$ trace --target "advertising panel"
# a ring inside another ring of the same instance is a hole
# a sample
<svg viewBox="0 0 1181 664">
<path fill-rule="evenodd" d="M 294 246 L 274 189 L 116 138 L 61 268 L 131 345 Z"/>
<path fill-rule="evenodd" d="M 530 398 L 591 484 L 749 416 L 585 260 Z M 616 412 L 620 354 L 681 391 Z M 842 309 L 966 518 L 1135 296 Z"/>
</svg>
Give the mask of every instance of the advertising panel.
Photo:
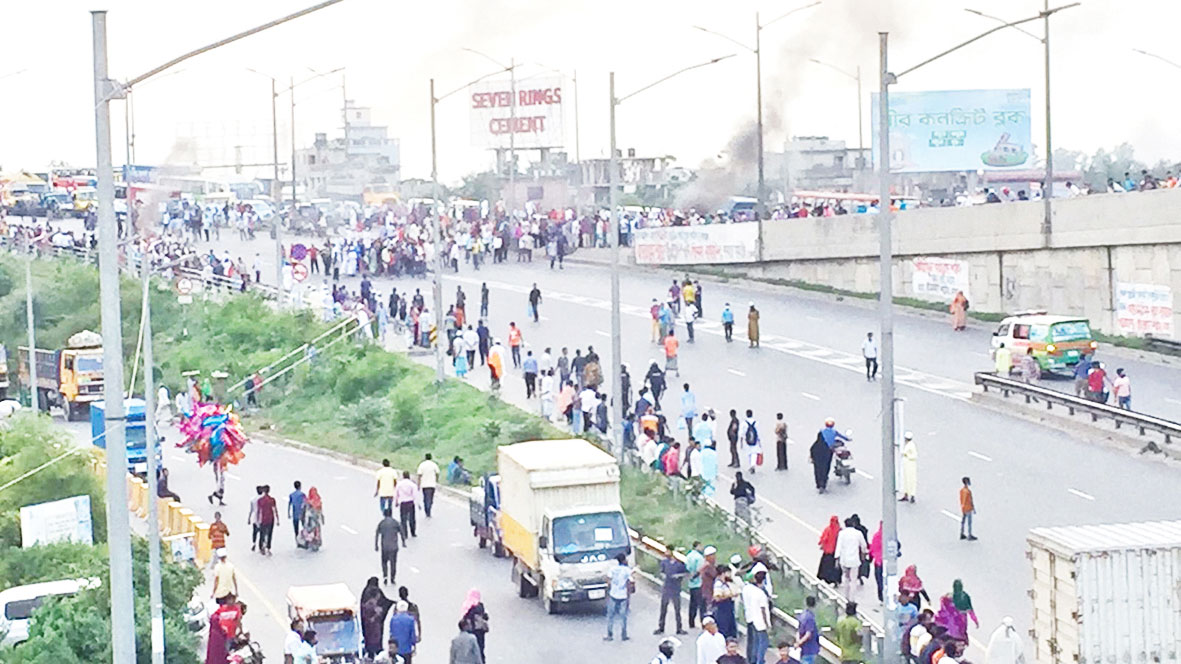
<svg viewBox="0 0 1181 664">
<path fill-rule="evenodd" d="M 90 497 L 85 494 L 55 501 L 20 507 L 22 547 L 66 541 L 88 544 L 93 544 Z"/>
<path fill-rule="evenodd" d="M 517 81 L 515 112 L 512 105 L 513 88 L 510 80 L 482 81 L 471 86 L 469 96 L 472 145 L 481 149 L 510 148 L 510 134 L 516 148 L 528 149 L 561 147 L 563 143 L 563 101 L 562 76 L 549 76 L 533 76 Z"/>
<path fill-rule="evenodd" d="M 912 273 L 911 284 L 911 293 L 918 298 L 936 301 L 949 302 L 953 299 L 957 291 L 963 291 L 970 300 L 969 285 L 969 262 L 935 257 L 917 257 L 911 260 Z"/>
<path fill-rule="evenodd" d="M 639 229 L 634 234 L 635 256 L 637 264 L 662 265 L 741 263 L 755 262 L 757 258 L 758 225 L 754 223 L 737 223 Z"/>
<path fill-rule="evenodd" d="M 903 173 L 954 171 L 1000 170 L 1032 167 L 1034 163 L 1031 144 L 1030 94 L 1028 89 L 978 90 L 890 92 L 888 118 L 892 172 Z M 873 93 L 871 109 L 875 163 L 880 163 L 878 93 Z"/>
<path fill-rule="evenodd" d="M 1150 334 L 1155 337 L 1166 338 L 1174 338 L 1173 309 L 1173 300 L 1170 286 L 1161 285 L 1126 283 L 1122 282 L 1116 284 L 1116 320 L 1119 333 L 1128 336 L 1143 336 Z"/>
</svg>

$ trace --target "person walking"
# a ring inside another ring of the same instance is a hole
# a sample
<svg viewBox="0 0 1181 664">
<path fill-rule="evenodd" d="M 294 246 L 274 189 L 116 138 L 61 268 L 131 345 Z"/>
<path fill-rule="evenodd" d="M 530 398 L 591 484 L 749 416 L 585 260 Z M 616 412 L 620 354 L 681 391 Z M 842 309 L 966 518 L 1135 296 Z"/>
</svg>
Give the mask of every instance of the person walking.
<svg viewBox="0 0 1181 664">
<path fill-rule="evenodd" d="M 719 630 L 728 640 L 737 638 L 737 628 L 735 599 L 741 595 L 741 586 L 733 577 L 734 570 L 732 564 L 721 567 L 714 585 L 712 600 L 714 615 Z M 736 553 L 731 560 L 733 564 L 735 559 L 740 559 Z"/>
<path fill-rule="evenodd" d="M 755 474 L 757 467 L 762 464 L 763 456 L 763 449 L 761 443 L 761 439 L 757 429 L 757 424 L 751 409 L 746 409 L 745 416 L 743 435 L 749 470 L 752 475 Z"/>
<path fill-rule="evenodd" d="M 665 368 L 665 372 L 675 372 L 678 377 L 680 376 L 678 362 L 678 356 L 679 342 L 676 337 L 674 331 L 670 330 L 668 334 L 664 339 L 663 344 L 666 361 Z"/>
<path fill-rule="evenodd" d="M 427 518 L 431 518 L 434 499 L 440 473 L 440 468 L 433 460 L 431 453 L 426 453 L 423 460 L 416 469 L 417 483 L 422 495 L 422 502 L 424 514 Z"/>
<path fill-rule="evenodd" d="M 293 527 L 294 535 L 298 544 L 303 514 L 306 503 L 306 496 L 301 488 L 301 482 L 297 480 L 293 485 L 294 489 L 289 495 L 287 509 L 287 517 L 291 520 Z"/>
<path fill-rule="evenodd" d="M 215 511 L 214 516 L 214 520 L 210 525 L 208 531 L 211 549 L 215 551 L 226 548 L 226 538 L 230 533 L 227 525 L 223 522 L 221 513 Z M 216 556 L 213 561 L 216 563 Z"/>
<path fill-rule="evenodd" d="M 818 546 L 822 552 L 817 571 L 817 578 L 834 586 L 840 585 L 841 573 L 836 554 L 838 538 L 841 531 L 840 523 L 837 515 L 832 515 L 828 525 L 819 537 Z"/>
<path fill-rule="evenodd" d="M 477 340 L 477 347 L 480 357 L 480 361 L 482 366 L 486 364 L 490 353 L 491 341 L 490 332 L 483 319 L 480 319 L 476 328 Z M 473 369 L 474 369 L 474 363 L 469 363 Z"/>
<path fill-rule="evenodd" d="M 695 308 L 687 304 L 682 308 L 681 317 L 681 322 L 686 327 L 688 343 L 695 343 L 694 324 L 697 318 L 697 313 Z"/>
<path fill-rule="evenodd" d="M 760 313 L 752 301 L 749 306 L 748 317 L 748 329 L 747 333 L 750 348 L 759 347 L 760 325 Z"/>
<path fill-rule="evenodd" d="M 259 534 L 258 549 L 260 553 L 268 556 L 272 555 L 272 541 L 274 528 L 278 523 L 277 503 L 270 493 L 270 485 L 263 485 L 263 494 L 257 499 L 258 509 L 258 518 Z"/>
<path fill-rule="evenodd" d="M 686 555 L 684 563 L 687 577 L 687 586 L 689 594 L 688 617 L 688 625 L 690 629 L 695 627 L 696 620 L 699 614 L 703 619 L 706 613 L 702 597 L 702 570 L 705 565 L 705 559 L 701 549 L 701 541 L 694 541 L 690 550 Z M 704 629 L 704 619 L 702 623 Z"/>
<path fill-rule="evenodd" d="M 388 508 L 383 511 L 383 517 L 377 525 L 375 532 L 375 552 L 379 552 L 383 583 L 396 584 L 397 558 L 400 546 L 406 545 L 406 535 L 399 520 L 393 516 L 392 509 Z"/>
<path fill-rule="evenodd" d="M 1082 353 L 1078 362 L 1073 369 L 1073 384 L 1075 396 L 1084 397 L 1088 397 L 1088 378 L 1093 362 L 1094 353 Z"/>
<path fill-rule="evenodd" d="M 371 659 L 377 656 L 382 650 L 382 639 L 387 614 L 393 603 L 382 591 L 377 577 L 370 577 L 361 593 L 359 604 L 359 615 L 361 619 L 363 650 L 365 656 Z"/>
<path fill-rule="evenodd" d="M 816 596 L 808 595 L 805 599 L 805 608 L 798 616 L 797 636 L 795 642 L 796 646 L 800 649 L 800 664 L 814 664 L 820 650 L 819 630 L 814 613 L 816 602 Z"/>
<path fill-rule="evenodd" d="M 671 603 L 676 625 L 676 634 L 681 635 L 688 634 L 683 628 L 681 608 L 681 602 L 682 582 L 687 573 L 686 564 L 676 558 L 675 549 L 670 546 L 666 548 L 666 555 L 660 562 L 659 567 L 663 581 L 661 591 L 659 618 L 658 626 L 652 634 L 663 634 L 665 630 L 667 610 Z"/>
<path fill-rule="evenodd" d="M 721 320 L 724 332 L 724 336 L 727 343 L 732 342 L 733 337 L 734 315 L 728 302 L 725 304 L 721 314 Z"/>
<path fill-rule="evenodd" d="M 681 416 L 685 423 L 687 435 L 691 442 L 693 439 L 694 423 L 697 413 L 696 395 L 690 391 L 690 387 L 689 383 L 684 383 L 681 398 Z"/>
<path fill-rule="evenodd" d="M 966 317 L 969 306 L 968 300 L 962 290 L 957 292 L 949 306 L 949 311 L 951 315 L 951 321 L 954 331 L 961 331 L 966 329 Z"/>
<path fill-rule="evenodd" d="M 215 551 L 216 563 L 213 570 L 211 597 L 220 605 L 231 601 L 239 594 L 235 567 L 228 560 L 227 550 L 223 547 Z"/>
<path fill-rule="evenodd" d="M 569 380 L 571 373 L 571 361 L 569 356 L 567 347 L 562 347 L 561 352 L 556 360 L 555 365 L 557 369 L 558 384 L 564 386 Z"/>
<path fill-rule="evenodd" d="M 524 381 L 526 389 L 526 398 L 534 398 L 537 394 L 537 385 L 538 363 L 531 350 L 526 351 L 526 356 L 523 361 L 522 366 L 524 374 Z"/>
<path fill-rule="evenodd" d="M 465 629 L 465 625 L 461 620 L 458 624 L 459 631 L 450 642 L 449 664 L 484 664 L 483 656 L 480 651 L 478 642 L 474 634 Z"/>
<path fill-rule="evenodd" d="M 1123 368 L 1117 368 L 1116 372 L 1117 376 L 1112 384 L 1114 396 L 1116 397 L 1118 407 L 1125 410 L 1131 410 L 1131 383 Z"/>
<path fill-rule="evenodd" d="M 971 487 L 971 479 L 966 476 L 962 478 L 962 486 L 959 493 L 961 512 L 960 539 L 974 541 L 978 539 L 973 533 L 973 518 L 975 513 L 974 496 Z"/>
<path fill-rule="evenodd" d="M 480 302 L 480 318 L 487 318 L 489 314 L 488 312 L 489 308 L 489 290 L 486 282 L 481 283 Z"/>
<path fill-rule="evenodd" d="M 396 483 L 394 499 L 398 506 L 403 534 L 409 532 L 410 536 L 417 537 L 416 530 L 416 508 L 421 494 L 419 488 L 410 477 L 409 471 L 404 471 L 402 478 Z"/>
<path fill-rule="evenodd" d="M 736 409 L 731 409 L 729 413 L 730 419 L 727 428 L 727 435 L 730 447 L 731 460 L 727 467 L 734 468 L 741 468 L 738 450 L 738 441 L 741 428 L 741 424 L 738 418 Z"/>
<path fill-rule="evenodd" d="M 308 492 L 306 506 L 303 512 L 303 522 L 300 528 L 300 536 L 297 540 L 297 545 L 313 551 L 318 551 L 322 544 L 322 529 L 325 519 L 321 496 L 315 487 L 311 487 Z"/>
<path fill-rule="evenodd" d="M 627 555 L 620 552 L 616 557 L 617 565 L 610 570 L 609 577 L 607 618 L 607 634 L 604 638 L 605 641 L 614 641 L 613 628 L 615 620 L 618 616 L 621 623 L 621 638 L 625 641 L 629 640 L 627 630 L 630 596 L 634 591 L 635 587 L 633 571 L 627 564 Z"/>
<path fill-rule="evenodd" d="M 711 616 L 705 616 L 701 622 L 703 631 L 696 640 L 696 657 L 695 664 L 716 664 L 726 651 L 726 638 L 719 633 L 715 619 Z"/>
<path fill-rule="evenodd" d="M 845 520 L 844 527 L 840 531 L 837 538 L 835 553 L 836 558 L 841 570 L 842 588 L 847 597 L 852 594 L 853 584 L 859 577 L 859 570 L 863 560 L 868 556 L 868 546 L 864 537 L 860 531 L 855 528 L 853 520 L 850 518 Z"/>
<path fill-rule="evenodd" d="M 788 470 L 787 446 L 788 436 L 788 426 L 784 420 L 784 416 L 781 412 L 776 414 L 776 422 L 774 431 L 776 443 L 776 454 L 777 458 L 776 471 L 784 471 Z"/>
<path fill-rule="evenodd" d="M 734 499 L 734 512 L 735 516 L 747 523 L 753 525 L 752 521 L 750 508 L 755 500 L 755 487 L 749 481 L 745 480 L 741 471 L 735 472 L 735 479 L 730 492 Z"/>
<path fill-rule="evenodd" d="M 990 636 L 987 646 L 985 658 L 985 664 L 1025 664 L 1024 645 L 1014 625 L 1013 617 L 1006 616 Z"/>
<path fill-rule="evenodd" d="M 866 340 L 862 343 L 862 351 L 865 361 L 867 382 L 875 380 L 878 370 L 878 348 L 873 336 L 873 332 L 868 332 Z"/>
<path fill-rule="evenodd" d="M 664 392 L 667 384 L 665 371 L 662 371 L 654 358 L 650 363 L 648 370 L 645 376 L 645 381 L 650 389 L 656 410 L 660 410 L 660 397 Z"/>
<path fill-rule="evenodd" d="M 539 323 L 539 306 L 542 301 L 542 297 L 541 292 L 536 283 L 533 283 L 533 286 L 528 296 L 529 307 L 529 311 L 535 323 Z"/>
<path fill-rule="evenodd" d="M 974 611 L 970 595 L 964 591 L 962 580 L 956 579 L 953 583 L 952 593 L 944 595 L 941 599 L 940 609 L 935 617 L 935 624 L 946 629 L 951 638 L 966 642 L 968 641 L 968 618 L 979 628 L 979 622 Z"/>
<path fill-rule="evenodd" d="M 761 569 L 754 574 L 753 582 L 745 584 L 742 589 L 741 593 L 745 618 L 747 622 L 747 657 L 750 664 L 765 664 L 766 653 L 769 647 L 768 631 L 771 623 L 770 618 L 770 602 L 767 592 L 763 587 L 767 574 L 766 570 Z"/>
<path fill-rule="evenodd" d="M 467 370 L 474 370 L 476 356 L 480 343 L 480 339 L 478 334 L 470 323 L 469 323 L 462 335 Z"/>
<path fill-rule="evenodd" d="M 461 617 L 460 624 L 466 625 L 467 630 L 473 634 L 477 642 L 478 649 L 481 659 L 486 659 L 485 648 L 486 635 L 489 630 L 489 616 L 482 601 L 480 590 L 471 587 L 461 607 Z"/>
<path fill-rule="evenodd" d="M 523 338 L 520 330 L 515 324 L 515 322 L 510 322 L 508 336 L 512 359 L 513 368 L 520 368 L 521 364 L 521 349 L 523 342 Z"/>
<path fill-rule="evenodd" d="M 379 511 L 382 512 L 393 507 L 395 491 L 397 480 L 397 472 L 391 467 L 389 459 L 382 459 L 382 467 L 376 472 L 376 482 L 374 496 L 379 498 Z"/>
<path fill-rule="evenodd" d="M 846 604 L 844 617 L 839 620 L 834 630 L 835 642 L 841 650 L 841 664 L 859 664 L 865 661 L 863 651 L 862 624 L 857 615 L 857 603 L 851 601 Z"/>
<path fill-rule="evenodd" d="M 389 641 L 397 643 L 396 654 L 403 659 L 404 664 L 412 664 L 412 660 L 415 654 L 419 636 L 415 619 L 409 611 L 409 604 L 405 601 L 398 601 L 395 605 L 395 610 L 389 621 L 388 628 Z"/>
<path fill-rule="evenodd" d="M 833 453 L 821 432 L 817 436 L 809 451 L 811 461 L 814 467 L 814 480 L 818 493 L 824 493 L 827 488 L 827 484 L 831 469 Z"/>
<path fill-rule="evenodd" d="M 902 460 L 902 487 L 903 493 L 899 502 L 914 502 L 917 494 L 917 446 L 912 432 L 908 431 L 904 435 L 904 441 L 901 452 Z"/>
<path fill-rule="evenodd" d="M 260 530 L 260 526 L 258 505 L 258 501 L 261 497 L 263 493 L 263 485 L 256 485 L 256 496 L 251 499 L 248 510 L 248 524 L 252 529 L 252 541 L 251 552 L 256 551 L 258 546 Z"/>
</svg>

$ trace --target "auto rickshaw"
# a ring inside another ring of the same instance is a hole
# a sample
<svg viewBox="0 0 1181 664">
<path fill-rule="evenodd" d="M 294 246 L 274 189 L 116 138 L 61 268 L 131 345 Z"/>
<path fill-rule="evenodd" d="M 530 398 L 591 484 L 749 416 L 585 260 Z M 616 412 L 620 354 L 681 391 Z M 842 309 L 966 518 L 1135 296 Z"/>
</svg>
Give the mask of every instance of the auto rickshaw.
<svg viewBox="0 0 1181 664">
<path fill-rule="evenodd" d="M 321 662 L 342 663 L 361 662 L 362 640 L 357 599 L 344 583 L 309 586 L 293 586 L 288 589 L 287 598 L 289 618 L 303 620 L 306 629 L 315 630 L 317 639 L 316 652 Z"/>
</svg>

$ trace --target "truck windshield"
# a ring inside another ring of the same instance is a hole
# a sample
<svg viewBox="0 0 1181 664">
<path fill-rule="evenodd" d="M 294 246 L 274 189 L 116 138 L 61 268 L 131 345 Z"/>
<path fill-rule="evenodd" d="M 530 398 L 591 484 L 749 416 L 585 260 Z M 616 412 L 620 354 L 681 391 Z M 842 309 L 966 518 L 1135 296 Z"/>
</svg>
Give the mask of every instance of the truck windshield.
<svg viewBox="0 0 1181 664">
<path fill-rule="evenodd" d="M 1088 340 L 1092 337 L 1087 321 L 1071 321 L 1054 324 L 1051 329 L 1051 334 L 1054 341 L 1067 341 Z"/>
<path fill-rule="evenodd" d="M 621 552 L 625 552 L 631 543 L 622 514 L 618 512 L 601 513 L 554 518 L 553 525 L 553 550 L 556 560 L 561 563 L 607 560 Z"/>
<path fill-rule="evenodd" d="M 79 356 L 76 361 L 76 371 L 81 372 L 97 372 L 102 371 L 102 360 L 101 356 L 95 357 L 89 357 Z"/>
</svg>

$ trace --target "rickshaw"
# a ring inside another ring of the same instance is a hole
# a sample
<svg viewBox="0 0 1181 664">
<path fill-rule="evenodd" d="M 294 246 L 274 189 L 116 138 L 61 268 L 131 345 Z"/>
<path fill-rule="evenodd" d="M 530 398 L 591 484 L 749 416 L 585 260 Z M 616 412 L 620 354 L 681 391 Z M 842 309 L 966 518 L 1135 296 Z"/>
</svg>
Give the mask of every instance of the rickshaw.
<svg viewBox="0 0 1181 664">
<path fill-rule="evenodd" d="M 357 599 L 344 583 L 309 586 L 293 586 L 288 589 L 287 598 L 289 618 L 302 620 L 306 629 L 315 630 L 317 639 L 316 650 L 320 662 L 343 663 L 361 662 L 362 643 Z"/>
</svg>

